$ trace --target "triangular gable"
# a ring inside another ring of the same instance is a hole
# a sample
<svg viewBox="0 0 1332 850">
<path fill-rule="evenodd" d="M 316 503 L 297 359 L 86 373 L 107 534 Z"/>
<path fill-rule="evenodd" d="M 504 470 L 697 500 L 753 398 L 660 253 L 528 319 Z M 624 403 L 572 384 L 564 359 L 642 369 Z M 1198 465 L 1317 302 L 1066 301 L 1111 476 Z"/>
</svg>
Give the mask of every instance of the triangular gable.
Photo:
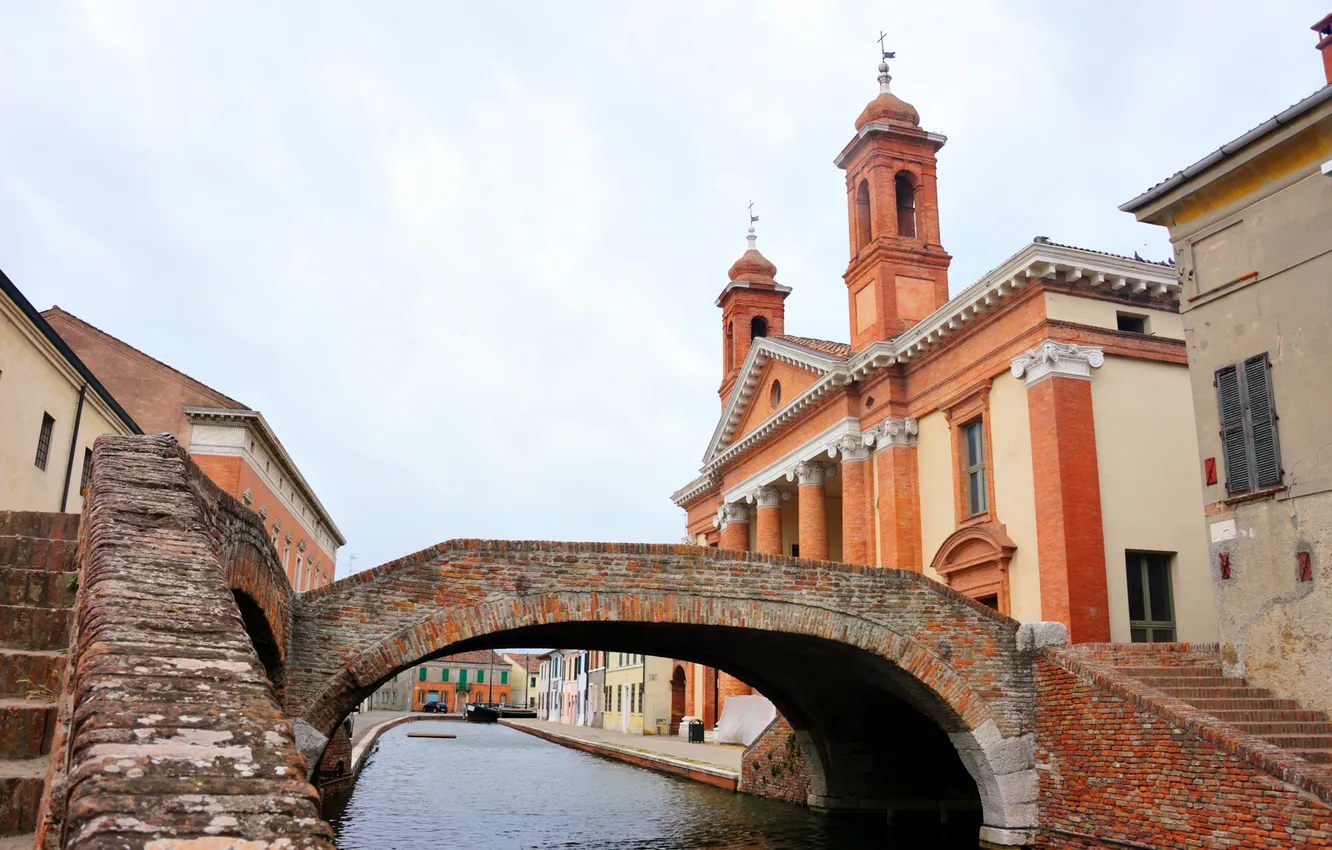
<svg viewBox="0 0 1332 850">
<path fill-rule="evenodd" d="M 733 439 L 738 439 L 752 431 L 769 417 L 818 380 L 820 375 L 806 367 L 794 365 L 770 358 L 760 371 L 753 395 L 746 407 L 739 424 L 734 430 Z M 775 407 L 772 403 L 772 391 L 775 380 L 780 386 L 780 399 Z"/>
<path fill-rule="evenodd" d="M 751 348 L 744 364 L 741 368 L 703 459 L 706 464 L 741 433 L 738 429 L 747 417 L 750 405 L 757 392 L 764 369 L 771 360 L 791 366 L 810 375 L 809 381 L 802 388 L 806 388 L 831 370 L 845 364 L 842 358 L 771 337 L 764 337 L 757 340 Z M 774 411 L 768 410 L 752 423 L 754 427 L 768 418 Z M 786 399 L 795 397 L 799 390 L 788 393 L 783 389 L 783 407 Z M 767 407 L 765 398 L 759 409 Z"/>
</svg>

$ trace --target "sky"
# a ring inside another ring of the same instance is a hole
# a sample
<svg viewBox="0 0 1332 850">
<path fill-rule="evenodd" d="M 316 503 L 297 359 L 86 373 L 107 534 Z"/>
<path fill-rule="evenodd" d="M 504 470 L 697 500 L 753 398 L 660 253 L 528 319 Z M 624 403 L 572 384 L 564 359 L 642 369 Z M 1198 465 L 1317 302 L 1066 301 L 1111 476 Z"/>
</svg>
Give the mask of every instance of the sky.
<svg viewBox="0 0 1332 850">
<path fill-rule="evenodd" d="M 938 161 L 941 226 L 955 294 L 1036 237 L 1158 260 L 1169 255 L 1164 230 L 1136 223 L 1117 206 L 1316 90 L 1325 81 L 1310 29 L 1326 5 L 1302 0 L 1174 2 L 935 2 L 930 4 L 751 2 L 594 3 L 78 2 L 0 1 L 0 266 L 40 310 L 56 304 L 264 414 L 345 536 L 338 577 L 456 537 L 678 542 L 685 518 L 668 496 L 695 476 L 720 411 L 721 320 L 714 302 L 745 245 L 746 205 L 754 201 L 760 247 L 793 292 L 786 303 L 788 333 L 847 339 L 845 184 L 832 160 L 853 136 L 855 117 L 877 93 L 878 32 L 888 31 L 894 93 L 917 106 L 924 128 L 949 137 Z"/>
</svg>

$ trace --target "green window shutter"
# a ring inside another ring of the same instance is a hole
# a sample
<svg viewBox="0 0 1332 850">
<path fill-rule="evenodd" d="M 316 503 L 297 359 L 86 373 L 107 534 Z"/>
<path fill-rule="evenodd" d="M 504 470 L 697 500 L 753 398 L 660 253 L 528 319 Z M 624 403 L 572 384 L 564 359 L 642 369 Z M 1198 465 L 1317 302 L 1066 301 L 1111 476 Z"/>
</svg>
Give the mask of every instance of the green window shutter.
<svg viewBox="0 0 1332 850">
<path fill-rule="evenodd" d="M 426 682 L 428 673 L 427 668 L 423 666 L 424 667 L 419 668 L 418 676 L 418 680 L 422 682 Z"/>
<path fill-rule="evenodd" d="M 1254 452 L 1254 469 L 1257 487 L 1264 488 L 1279 485 L 1282 478 L 1276 428 L 1276 421 L 1267 355 L 1265 353 L 1248 359 L 1244 363 L 1244 380 Z"/>
<path fill-rule="evenodd" d="M 1227 491 L 1233 494 L 1248 492 L 1252 487 L 1244 424 L 1240 369 L 1237 365 L 1220 369 L 1215 375 L 1218 397 L 1218 411 L 1223 449 L 1223 458 L 1225 465 Z"/>
<path fill-rule="evenodd" d="M 1229 493 L 1240 494 L 1281 484 L 1282 479 L 1277 424 L 1268 360 L 1265 353 L 1217 371 L 1215 378 L 1218 400 L 1218 413 L 1224 461 L 1226 465 L 1226 486 Z"/>
<path fill-rule="evenodd" d="M 476 675 L 476 684 L 483 684 L 485 680 L 485 671 L 478 669 Z"/>
<path fill-rule="evenodd" d="M 463 686 L 467 685 L 467 668 L 460 668 L 459 675 L 459 684 Z"/>
<path fill-rule="evenodd" d="M 500 676 L 500 684 L 504 685 L 508 685 L 508 671 L 501 671 Z"/>
<path fill-rule="evenodd" d="M 446 667 L 441 669 L 441 682 L 447 683 L 449 680 L 449 669 Z"/>
</svg>

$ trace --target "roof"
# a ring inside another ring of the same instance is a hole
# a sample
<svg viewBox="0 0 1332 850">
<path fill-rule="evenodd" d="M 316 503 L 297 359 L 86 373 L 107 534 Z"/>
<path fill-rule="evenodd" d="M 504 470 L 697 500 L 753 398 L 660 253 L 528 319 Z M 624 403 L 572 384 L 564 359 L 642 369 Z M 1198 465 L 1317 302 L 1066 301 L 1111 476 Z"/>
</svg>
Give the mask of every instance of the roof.
<svg viewBox="0 0 1332 850">
<path fill-rule="evenodd" d="M 1278 128 L 1299 118 L 1332 99 L 1332 82 L 1254 128 L 1152 187 L 1145 192 L 1119 206 L 1120 211 L 1133 213 L 1194 177 Z"/>
<path fill-rule="evenodd" d="M 1136 255 L 1131 257 L 1126 255 L 1086 248 L 1063 243 L 1055 242 L 1043 236 L 1038 236 L 1033 239 L 1033 244 L 1040 245 L 1048 245 L 1125 260 L 1149 263 L 1165 267 L 1174 267 L 1174 262 L 1169 260 L 1164 261 L 1148 260 Z"/>
<path fill-rule="evenodd" d="M 26 298 L 13 282 L 0 269 L 0 289 L 20 310 L 25 316 L 83 379 L 86 383 L 134 434 L 143 434 L 142 429 L 138 425 L 105 388 L 91 371 L 77 356 L 64 340 L 50 325 L 43 316 Z"/>
<path fill-rule="evenodd" d="M 492 650 L 474 650 L 429 660 L 427 664 L 493 664 L 497 665 L 506 663 L 499 654 Z"/>
<path fill-rule="evenodd" d="M 218 401 L 216 406 L 240 409 L 249 409 L 248 405 L 227 396 L 164 362 L 157 359 L 121 339 L 62 309 L 56 305 L 42 312 L 42 316 L 48 318 L 67 319 L 76 324 L 139 355 L 197 386 L 203 390 L 217 397 Z"/>
<path fill-rule="evenodd" d="M 545 654 L 536 654 L 512 652 L 504 652 L 503 656 L 519 666 L 526 668 L 527 672 L 531 673 L 535 673 L 539 672 L 541 659 L 548 656 Z"/>
<path fill-rule="evenodd" d="M 852 352 L 849 344 L 838 342 L 785 334 L 773 334 L 772 337 L 819 352 L 832 355 L 844 359 L 848 358 Z"/>
</svg>

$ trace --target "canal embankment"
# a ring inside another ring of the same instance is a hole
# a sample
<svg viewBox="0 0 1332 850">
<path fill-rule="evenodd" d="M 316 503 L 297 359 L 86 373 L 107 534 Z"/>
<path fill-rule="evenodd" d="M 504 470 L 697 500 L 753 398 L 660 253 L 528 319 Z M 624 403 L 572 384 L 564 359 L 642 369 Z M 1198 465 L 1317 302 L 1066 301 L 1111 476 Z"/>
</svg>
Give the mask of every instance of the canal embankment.
<svg viewBox="0 0 1332 850">
<path fill-rule="evenodd" d="M 574 726 L 546 721 L 506 719 L 500 721 L 503 725 L 561 745 L 669 775 L 681 777 L 735 792 L 739 782 L 743 747 L 726 745 L 690 743 L 676 736 L 639 735 L 590 727 Z"/>
<path fill-rule="evenodd" d="M 428 714 L 420 712 L 363 712 L 358 715 L 352 739 L 351 772 L 352 782 L 359 775 L 367 757 L 382 734 L 404 723 L 419 721 L 442 721 L 461 722 L 461 715 Z"/>
</svg>

